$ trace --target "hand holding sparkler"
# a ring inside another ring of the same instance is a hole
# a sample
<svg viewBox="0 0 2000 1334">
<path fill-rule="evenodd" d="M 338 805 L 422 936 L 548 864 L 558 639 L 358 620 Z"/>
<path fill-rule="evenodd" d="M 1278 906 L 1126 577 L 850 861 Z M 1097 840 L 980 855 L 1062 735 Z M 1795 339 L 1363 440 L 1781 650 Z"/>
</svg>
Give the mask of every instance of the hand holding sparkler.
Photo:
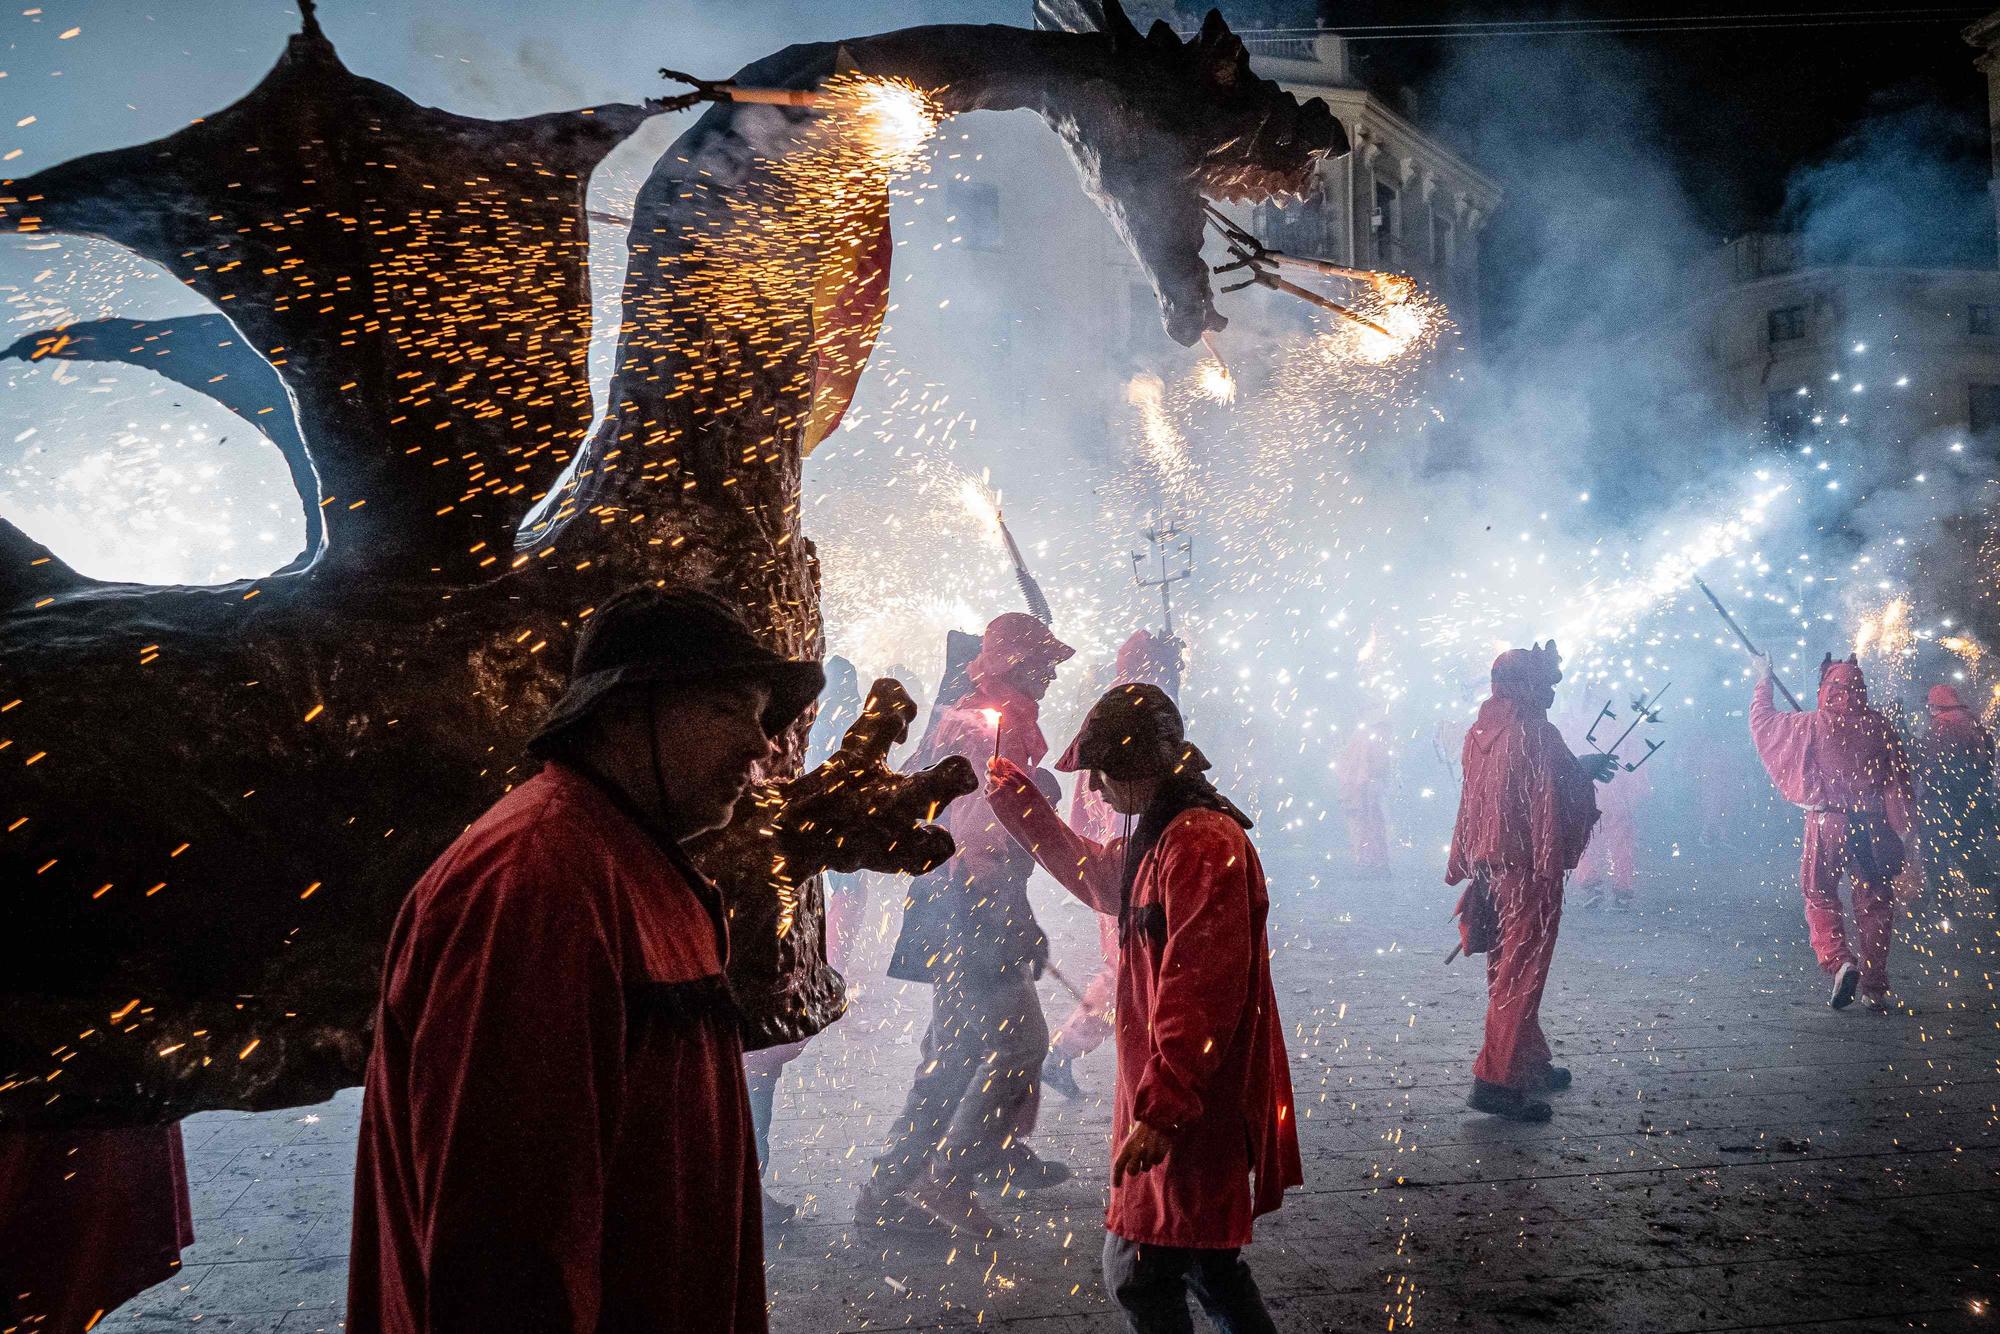
<svg viewBox="0 0 2000 1334">
<path fill-rule="evenodd" d="M 1010 785 L 1018 786 L 1026 790 L 1035 790 L 1032 780 L 1019 766 L 1005 757 L 996 755 L 989 762 L 987 769 L 987 792 L 994 792 Z"/>
<path fill-rule="evenodd" d="M 981 715 L 994 730 L 994 739 L 992 763 L 1001 763 L 1002 730 L 1004 722 L 1004 713 L 1000 710 L 992 708 L 980 709 Z"/>
</svg>

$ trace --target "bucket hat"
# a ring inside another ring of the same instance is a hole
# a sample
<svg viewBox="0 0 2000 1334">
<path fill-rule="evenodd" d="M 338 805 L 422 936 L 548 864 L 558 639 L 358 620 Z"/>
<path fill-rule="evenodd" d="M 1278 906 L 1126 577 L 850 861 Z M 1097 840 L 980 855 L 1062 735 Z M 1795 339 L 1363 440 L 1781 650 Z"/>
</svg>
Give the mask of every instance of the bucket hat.
<svg viewBox="0 0 2000 1334">
<path fill-rule="evenodd" d="M 1091 708 L 1077 734 L 1055 766 L 1061 772 L 1094 770 L 1123 781 L 1207 771 L 1212 765 L 1197 747 L 1186 740 L 1183 720 L 1175 704 L 1160 687 L 1145 683 L 1126 683 L 1107 690 Z"/>
<path fill-rule="evenodd" d="M 558 739 L 588 718 L 616 693 L 640 687 L 698 687 L 762 681 L 770 689 L 770 701 L 759 719 L 766 735 L 775 737 L 790 727 L 823 689 L 825 677 L 819 663 L 787 659 L 760 644 L 735 609 L 712 594 L 689 588 L 661 588 L 645 585 L 614 595 L 588 620 L 579 636 L 567 687 L 527 745 L 531 754 L 546 754 Z"/>
</svg>

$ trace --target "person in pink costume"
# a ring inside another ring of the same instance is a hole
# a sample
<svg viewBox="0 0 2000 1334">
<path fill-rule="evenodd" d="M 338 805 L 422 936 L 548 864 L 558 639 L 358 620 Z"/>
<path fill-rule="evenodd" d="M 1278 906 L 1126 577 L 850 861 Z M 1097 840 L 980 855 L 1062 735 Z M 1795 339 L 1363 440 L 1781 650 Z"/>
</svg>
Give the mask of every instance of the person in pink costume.
<svg viewBox="0 0 2000 1334">
<path fill-rule="evenodd" d="M 1810 940 L 1820 966 L 1833 980 L 1829 1006 L 1846 1009 L 1858 991 L 1876 1008 L 1887 1008 L 1890 989 L 1887 964 L 1894 914 L 1894 881 L 1903 866 L 1911 815 L 1912 773 L 1900 739 L 1886 716 L 1869 706 L 1865 680 L 1856 660 L 1835 663 L 1829 655 L 1822 664 L 1816 710 L 1784 714 L 1773 704 L 1773 673 L 1769 658 L 1760 658 L 1748 722 L 1759 757 L 1783 798 L 1805 810 L 1801 881 Z M 1850 945 L 1838 890 L 1844 875 L 1852 878 L 1851 896 L 1859 951 Z"/>
</svg>

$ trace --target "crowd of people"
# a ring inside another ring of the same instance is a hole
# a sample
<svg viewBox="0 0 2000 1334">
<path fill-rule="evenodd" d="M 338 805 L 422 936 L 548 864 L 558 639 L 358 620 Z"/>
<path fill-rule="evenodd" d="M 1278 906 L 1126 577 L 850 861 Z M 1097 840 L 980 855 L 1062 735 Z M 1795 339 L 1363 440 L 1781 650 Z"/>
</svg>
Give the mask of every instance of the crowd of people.
<svg viewBox="0 0 2000 1334">
<path fill-rule="evenodd" d="M 728 604 L 697 590 L 644 587 L 604 604 L 582 631 L 567 687 L 529 746 L 541 767 L 469 826 L 409 893 L 389 943 L 360 1131 L 346 1329 L 360 1334 L 450 1331 L 765 1330 L 765 1230 L 790 1216 L 763 1188 L 777 1078 L 797 1046 L 746 1054 L 726 977 L 731 923 L 687 847 L 726 823 L 797 720 L 820 703 L 809 758 L 823 758 L 862 707 L 852 666 L 787 660 L 763 647 Z M 954 644 L 914 765 L 962 754 L 986 773 L 985 785 L 944 812 L 957 853 L 909 886 L 889 976 L 930 987 L 930 1014 L 910 1088 L 860 1189 L 856 1228 L 980 1245 L 1007 1235 L 979 1192 L 1044 1190 L 1072 1172 L 1032 1147 L 1043 1087 L 1077 1098 L 1076 1059 L 1112 1036 L 1117 1060 L 1103 1265 L 1105 1291 L 1138 1334 L 1191 1329 L 1190 1296 L 1226 1331 L 1274 1330 L 1245 1256 L 1254 1224 L 1303 1179 L 1282 1020 L 1271 979 L 1267 888 L 1248 816 L 1217 787 L 1177 705 L 1184 646 L 1142 630 L 1125 642 L 1082 726 L 1058 753 L 1042 730 L 1041 701 L 1075 651 L 1033 615 L 1008 613 Z M 1597 851 L 1596 883 L 1615 905 L 1632 897 L 1634 773 L 1588 744 L 1574 749 L 1550 717 L 1564 671 L 1554 642 L 1501 653 L 1456 756 L 1460 794 L 1443 879 L 1458 887 L 1459 948 L 1487 958 L 1487 1009 L 1467 1104 L 1498 1118 L 1545 1122 L 1573 1074 L 1555 1063 L 1540 1019 L 1569 879 Z M 1929 692 L 1929 725 L 1908 740 L 1869 700 L 1859 664 L 1827 659 L 1814 710 L 1779 711 L 1765 659 L 1748 708 L 1750 740 L 1780 794 L 1804 812 L 1801 882 L 1808 933 L 1835 1007 L 1895 1005 L 1887 967 L 1898 880 L 1915 848 L 1935 883 L 1961 893 L 1989 885 L 1995 854 L 1994 739 L 1950 685 Z M 0 1243 L 34 1244 L 47 1274 L 80 1276 L 75 1293 L 38 1273 L 43 1331 L 86 1327 L 105 1292 L 153 1278 L 187 1237 L 178 1132 L 131 1131 L 51 1159 L 29 1135 L 0 1150 Z M 1054 965 L 1027 891 L 1037 867 L 1098 915 L 1099 965 L 1052 1031 L 1036 983 Z M 1348 744 L 1343 785 L 1358 872 L 1378 875 L 1390 862 L 1381 805 L 1389 764 L 1381 731 L 1369 727 Z M 829 952 L 840 953 L 858 917 L 858 883 L 829 886 Z M 94 1226 L 64 1231 L 65 1202 L 95 1210 Z M 108 1235 L 125 1239 L 124 1260 L 90 1249 Z M 1066 817 L 1056 774 L 1075 776 Z"/>
</svg>

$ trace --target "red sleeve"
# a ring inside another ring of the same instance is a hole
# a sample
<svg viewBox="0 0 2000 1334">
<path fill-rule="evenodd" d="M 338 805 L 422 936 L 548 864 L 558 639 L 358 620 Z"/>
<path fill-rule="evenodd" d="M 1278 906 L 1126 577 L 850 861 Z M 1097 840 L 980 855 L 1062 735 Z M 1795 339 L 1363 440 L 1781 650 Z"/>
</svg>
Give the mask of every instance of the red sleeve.
<svg viewBox="0 0 2000 1334">
<path fill-rule="evenodd" d="M 1804 804 L 1806 800 L 1806 753 L 1810 736 L 1810 715 L 1802 713 L 1781 713 L 1773 706 L 1773 681 L 1767 677 L 1756 684 L 1749 712 L 1749 728 L 1760 759 L 1782 796 L 1794 804 Z"/>
<path fill-rule="evenodd" d="M 1116 915 L 1120 909 L 1123 839 L 1104 847 L 1080 835 L 1063 822 L 1052 803 L 1024 776 L 1004 782 L 987 793 L 991 810 L 1008 835 L 1035 858 L 1036 862 L 1063 887 L 1100 914 Z"/>
<path fill-rule="evenodd" d="M 574 853 L 559 857 L 545 834 L 512 845 L 517 859 L 485 869 L 449 899 L 450 918 L 436 923 L 430 986 L 412 1028 L 410 1062 L 411 1128 L 429 1298 L 426 1327 L 439 1330 L 592 1332 L 598 1327 L 604 1184 L 623 1080 L 625 1017 L 620 968 L 602 882 Z"/>
<path fill-rule="evenodd" d="M 1155 853 L 1163 859 L 1158 875 L 1167 928 L 1150 1019 L 1150 1049 L 1134 1095 L 1133 1118 L 1169 1135 L 1201 1114 L 1205 1089 L 1243 1019 L 1253 970 L 1250 862 L 1240 827 L 1219 813 L 1203 812 L 1180 818 Z"/>
</svg>

